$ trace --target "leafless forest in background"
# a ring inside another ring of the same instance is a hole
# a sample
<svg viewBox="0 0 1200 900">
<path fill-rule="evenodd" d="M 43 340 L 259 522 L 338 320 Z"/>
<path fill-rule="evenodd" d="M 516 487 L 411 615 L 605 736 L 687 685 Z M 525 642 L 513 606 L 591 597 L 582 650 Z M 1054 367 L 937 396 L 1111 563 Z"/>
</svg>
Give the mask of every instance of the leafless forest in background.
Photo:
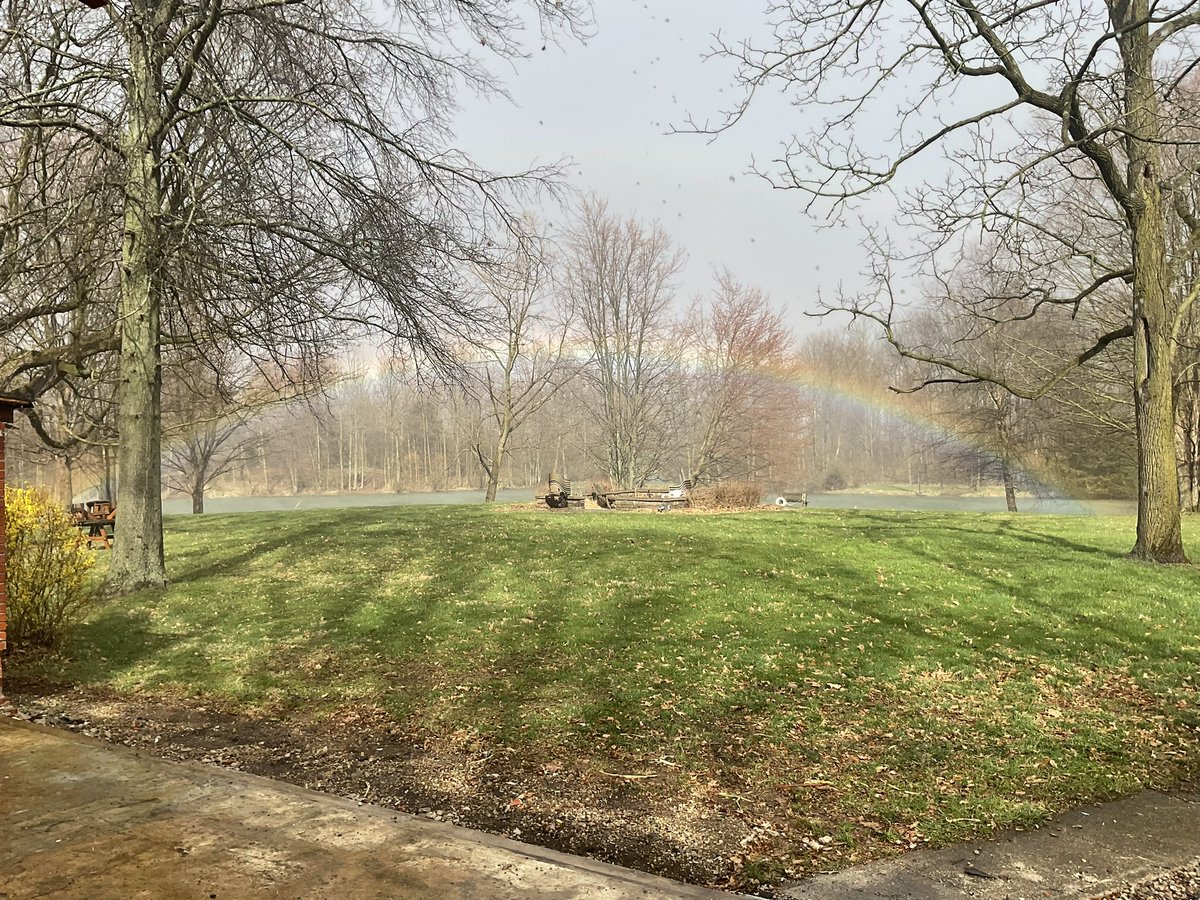
<svg viewBox="0 0 1200 900">
<path fill-rule="evenodd" d="M 908 393 L 935 369 L 900 357 L 868 327 L 825 324 L 798 337 L 768 296 L 730 272 L 716 272 L 707 296 L 681 297 L 674 285 L 683 256 L 660 226 L 615 217 L 600 200 L 583 202 L 569 234 L 519 245 L 499 268 L 477 269 L 470 288 L 489 325 L 489 336 L 457 341 L 450 364 L 433 370 L 364 346 L 354 355 L 324 361 L 320 378 L 302 387 L 276 383 L 258 360 L 236 353 L 167 353 L 164 380 L 164 479 L 169 494 L 190 496 L 199 512 L 205 495 L 277 495 L 535 487 L 553 470 L 577 481 L 633 485 L 656 481 L 754 480 L 767 491 L 818 491 L 897 483 L 918 490 L 1003 488 L 1096 497 L 1131 497 L 1135 481 L 1131 409 L 1124 389 L 1129 361 L 1117 351 L 1081 368 L 1044 398 L 1025 401 L 993 385 L 936 385 Z M 71 384 L 42 399 L 41 427 L 64 439 L 62 449 L 48 448 L 29 427 L 10 434 L 10 476 L 21 482 L 49 484 L 63 497 L 112 492 L 114 434 L 111 397 L 80 392 Z M 969 346 L 993 367 L 1046 367 L 1077 340 L 1071 316 L 1061 315 L 1049 326 L 997 329 Z M 1178 428 L 1182 485 L 1193 509 L 1196 502 L 1197 375 L 1181 378 Z M 961 347 L 956 317 L 927 304 L 905 324 L 929 348 Z"/>
</svg>

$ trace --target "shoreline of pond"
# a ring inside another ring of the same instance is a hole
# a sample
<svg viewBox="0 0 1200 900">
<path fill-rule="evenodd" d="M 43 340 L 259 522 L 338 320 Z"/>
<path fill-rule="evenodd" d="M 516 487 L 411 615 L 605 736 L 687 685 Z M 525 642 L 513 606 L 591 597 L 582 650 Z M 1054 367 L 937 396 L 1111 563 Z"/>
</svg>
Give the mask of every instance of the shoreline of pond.
<svg viewBox="0 0 1200 900">
<path fill-rule="evenodd" d="M 483 490 L 454 490 L 456 491 L 343 494 L 312 494 L 268 496 L 210 497 L 205 500 L 205 512 L 214 514 L 319 509 L 424 505 L 470 505 L 483 503 Z M 809 508 L 952 512 L 1006 512 L 1004 496 L 979 496 L 834 492 L 829 493 L 809 492 Z M 1074 515 L 1133 515 L 1137 509 L 1133 501 L 1111 500 L 1084 500 L 1022 496 L 1018 500 L 1019 514 Z M 534 498 L 535 487 L 500 490 L 497 500 L 502 503 L 528 502 Z M 191 515 L 191 500 L 185 496 L 163 500 L 163 510 L 166 515 Z M 775 499 L 768 495 L 766 503 Z"/>
</svg>

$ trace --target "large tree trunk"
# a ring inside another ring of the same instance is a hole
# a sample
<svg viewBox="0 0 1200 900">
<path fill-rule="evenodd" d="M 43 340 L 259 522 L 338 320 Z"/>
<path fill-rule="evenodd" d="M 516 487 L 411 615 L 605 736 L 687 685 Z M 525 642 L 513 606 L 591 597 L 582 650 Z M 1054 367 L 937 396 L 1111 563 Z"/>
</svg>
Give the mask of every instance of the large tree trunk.
<svg viewBox="0 0 1200 900">
<path fill-rule="evenodd" d="M 161 194 L 157 132 L 161 118 L 160 71 L 149 45 L 156 25 L 143 10 L 142 21 L 130 23 L 130 33 L 142 37 L 130 41 L 130 94 L 123 148 L 126 164 L 125 207 L 120 306 L 121 340 L 118 398 L 118 490 L 119 532 L 114 547 L 108 583 L 120 593 L 166 584 L 162 536 L 161 486 L 161 408 L 159 254 Z"/>
<path fill-rule="evenodd" d="M 1137 286 L 1135 277 L 1135 415 L 1138 443 L 1138 506 L 1137 539 L 1131 555 L 1136 558 L 1167 563 L 1186 563 L 1187 559 L 1182 542 L 1181 515 L 1174 434 L 1174 411 L 1172 399 L 1174 343 L 1169 334 L 1165 335 L 1160 312 L 1154 309 L 1154 301 L 1137 300 Z"/>
<path fill-rule="evenodd" d="M 204 514 L 204 489 L 203 485 L 195 485 L 192 490 L 191 494 L 192 502 L 192 514 Z"/>
<path fill-rule="evenodd" d="M 1114 21 L 1115 26 L 1131 25 L 1120 40 L 1125 67 L 1129 210 L 1133 254 L 1132 319 L 1134 334 L 1134 396 L 1138 459 L 1138 509 L 1136 542 L 1131 554 L 1135 558 L 1164 563 L 1183 563 L 1188 561 L 1183 548 L 1174 425 L 1173 383 L 1176 346 L 1174 328 L 1177 310 L 1170 290 L 1164 200 L 1161 190 L 1160 118 L 1153 67 L 1153 56 L 1149 30 L 1148 0 L 1136 0 L 1120 7 L 1125 22 Z"/>
</svg>

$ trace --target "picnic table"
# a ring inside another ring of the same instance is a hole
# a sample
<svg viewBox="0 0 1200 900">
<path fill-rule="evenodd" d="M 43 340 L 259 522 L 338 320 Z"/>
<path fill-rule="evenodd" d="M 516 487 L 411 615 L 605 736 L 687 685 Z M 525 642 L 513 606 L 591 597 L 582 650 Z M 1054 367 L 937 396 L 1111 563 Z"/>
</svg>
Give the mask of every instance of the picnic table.
<svg viewBox="0 0 1200 900">
<path fill-rule="evenodd" d="M 96 549 L 110 549 L 115 531 L 116 504 L 108 499 L 88 501 L 82 504 L 72 504 L 69 513 L 73 524 L 82 530 L 86 530 L 86 537 L 90 546 Z"/>
</svg>

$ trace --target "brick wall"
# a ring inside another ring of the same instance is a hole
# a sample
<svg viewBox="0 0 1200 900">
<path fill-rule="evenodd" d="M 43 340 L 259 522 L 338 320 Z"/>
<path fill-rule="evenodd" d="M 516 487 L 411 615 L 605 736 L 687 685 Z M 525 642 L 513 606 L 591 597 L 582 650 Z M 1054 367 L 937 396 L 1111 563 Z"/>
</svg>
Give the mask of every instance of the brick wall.
<svg viewBox="0 0 1200 900">
<path fill-rule="evenodd" d="M 6 537 L 4 499 L 4 437 L 5 427 L 4 422 L 0 422 L 0 701 L 4 700 L 4 652 L 8 645 L 8 585 L 6 573 L 8 560 L 5 543 Z"/>
<path fill-rule="evenodd" d="M 5 506 L 3 500 L 5 480 L 5 425 L 0 422 L 0 701 L 3 701 L 3 654 L 6 648 L 6 629 L 7 625 L 6 616 L 6 529 Z"/>
</svg>

